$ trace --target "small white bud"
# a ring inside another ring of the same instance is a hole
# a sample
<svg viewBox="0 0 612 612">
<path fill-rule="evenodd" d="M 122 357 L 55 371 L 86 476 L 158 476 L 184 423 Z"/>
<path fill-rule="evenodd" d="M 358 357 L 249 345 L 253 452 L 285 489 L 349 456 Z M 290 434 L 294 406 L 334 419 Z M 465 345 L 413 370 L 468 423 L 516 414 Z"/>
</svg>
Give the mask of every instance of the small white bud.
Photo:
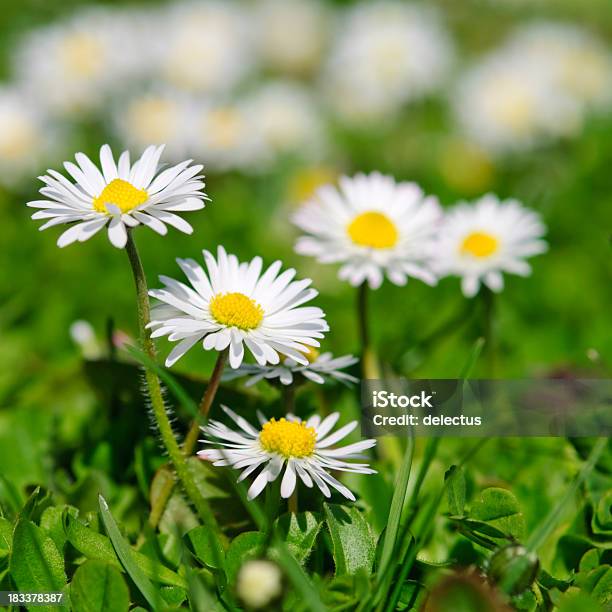
<svg viewBox="0 0 612 612">
<path fill-rule="evenodd" d="M 279 596 L 282 590 L 282 578 L 280 570 L 276 564 L 265 560 L 253 560 L 245 563 L 240 569 L 237 580 L 237 591 L 239 596 L 248 607 L 255 608 L 261 608 L 267 605 L 274 599 Z"/>
</svg>

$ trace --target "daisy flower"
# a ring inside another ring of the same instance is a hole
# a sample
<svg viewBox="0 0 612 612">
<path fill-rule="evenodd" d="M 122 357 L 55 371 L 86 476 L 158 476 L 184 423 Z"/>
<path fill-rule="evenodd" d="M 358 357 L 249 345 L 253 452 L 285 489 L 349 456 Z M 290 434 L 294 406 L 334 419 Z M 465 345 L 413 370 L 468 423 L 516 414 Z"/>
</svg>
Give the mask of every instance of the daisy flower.
<svg viewBox="0 0 612 612">
<path fill-rule="evenodd" d="M 222 408 L 241 430 L 232 430 L 219 421 L 212 420 L 202 428 L 207 437 L 202 443 L 221 448 L 207 448 L 198 452 L 200 458 L 211 461 L 217 466 L 229 466 L 243 470 L 238 480 L 242 480 L 260 469 L 248 491 L 248 498 L 253 499 L 259 495 L 267 484 L 276 480 L 284 469 L 281 485 L 281 497 L 289 498 L 295 489 L 298 477 L 310 489 L 315 483 L 326 498 L 331 496 L 330 487 L 338 491 L 347 499 L 355 501 L 354 494 L 328 472 L 341 471 L 365 474 L 377 473 L 365 463 L 353 463 L 345 460 L 363 458 L 362 452 L 376 445 L 375 439 L 368 439 L 339 448 L 330 448 L 349 434 L 357 427 L 358 421 L 353 421 L 330 434 L 340 415 L 337 411 L 322 419 L 316 414 L 303 421 L 291 414 L 284 418 L 267 420 L 260 414 L 261 429 L 258 430 L 228 408 Z"/>
<path fill-rule="evenodd" d="M 397 112 L 404 104 L 427 95 L 442 85 L 450 67 L 452 55 L 449 39 L 435 11 L 430 8 L 391 0 L 383 0 L 374 2 L 363 2 L 350 9 L 344 16 L 324 70 L 323 83 L 333 107 L 342 118 L 348 121 L 378 120 Z"/>
<path fill-rule="evenodd" d="M 287 386 L 293 384 L 294 380 L 301 377 L 319 384 L 324 384 L 327 379 L 335 379 L 346 384 L 359 382 L 357 378 L 342 371 L 358 362 L 358 358 L 351 355 L 347 355 L 335 358 L 331 352 L 321 353 L 312 347 L 306 354 L 309 363 L 305 365 L 297 362 L 290 357 L 282 358 L 280 363 L 276 365 L 242 364 L 238 369 L 228 372 L 223 376 L 223 380 L 231 380 L 248 375 L 249 379 L 244 385 L 249 387 L 262 380 L 272 380 L 278 378 L 280 383 Z"/>
<path fill-rule="evenodd" d="M 391 177 L 375 172 L 368 175 L 358 174 L 351 178 L 345 176 L 340 179 L 338 189 L 329 185 L 320 188 L 312 199 L 306 202 L 293 217 L 294 224 L 309 234 L 298 239 L 294 250 L 300 254 L 314 256 L 321 263 L 342 262 L 338 277 L 357 286 L 367 281 L 373 290 L 381 286 L 385 274 L 395 285 L 404 285 L 410 275 L 431 285 L 435 284 L 436 278 L 427 265 L 432 238 L 442 217 L 441 209 L 435 197 L 425 195 L 415 183 L 397 182 Z"/>
<path fill-rule="evenodd" d="M 101 171 L 84 153 L 76 153 L 76 164 L 65 161 L 64 166 L 75 184 L 57 171 L 48 170 L 49 174 L 39 177 L 45 185 L 39 192 L 48 199 L 28 202 L 28 206 L 41 209 L 32 215 L 32 219 L 46 219 L 40 230 L 66 223 L 74 224 L 60 236 L 57 243 L 60 248 L 77 241 L 82 242 L 90 238 L 107 225 L 109 240 L 116 248 L 123 248 L 127 241 L 127 229 L 143 224 L 164 236 L 167 232 L 166 223 L 187 234 L 193 231 L 191 226 L 175 212 L 199 210 L 205 206 L 204 182 L 199 174 L 202 169 L 201 165 L 190 166 L 191 159 L 159 172 L 159 160 L 164 147 L 149 146 L 134 164 L 130 164 L 129 151 L 123 151 L 116 164 L 109 145 L 103 145 L 100 150 Z"/>
<path fill-rule="evenodd" d="M 440 276 L 453 275 L 462 277 L 462 291 L 466 297 L 472 297 L 478 292 L 481 282 L 497 293 L 503 289 L 503 272 L 526 276 L 530 275 L 531 269 L 525 258 L 545 252 L 548 246 L 542 238 L 546 230 L 538 214 L 525 208 L 516 200 L 501 201 L 494 194 L 487 194 L 473 204 L 459 204 L 447 214 L 435 246 L 433 267 Z"/>
<path fill-rule="evenodd" d="M 166 365 L 170 367 L 200 340 L 204 349 L 221 351 L 229 347 L 229 361 L 232 368 L 238 368 L 243 361 L 245 344 L 260 365 L 279 364 L 281 353 L 305 365 L 309 364 L 305 354 L 311 346 L 319 347 L 319 340 L 328 329 L 324 313 L 319 307 L 302 306 L 317 295 L 317 291 L 309 287 L 311 279 L 294 281 L 295 269 L 290 269 L 280 273 L 282 264 L 277 260 L 262 274 L 262 258 L 256 257 L 249 262 L 240 263 L 235 255 L 229 255 L 220 245 L 216 259 L 208 250 L 203 252 L 207 270 L 191 259 L 177 259 L 191 286 L 164 276 L 160 277 L 165 289 L 151 290 L 149 294 L 164 304 L 154 308 L 149 326 L 154 329 L 150 337 L 168 336 L 169 341 L 180 341 L 167 358 Z"/>
</svg>

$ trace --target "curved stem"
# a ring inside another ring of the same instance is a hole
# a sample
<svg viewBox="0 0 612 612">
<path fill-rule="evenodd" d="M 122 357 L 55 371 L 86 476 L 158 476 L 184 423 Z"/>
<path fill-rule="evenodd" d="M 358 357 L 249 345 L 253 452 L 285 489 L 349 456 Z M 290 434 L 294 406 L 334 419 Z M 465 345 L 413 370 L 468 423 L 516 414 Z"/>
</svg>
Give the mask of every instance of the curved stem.
<svg viewBox="0 0 612 612">
<path fill-rule="evenodd" d="M 193 454 L 198 437 L 202 421 L 207 419 L 215 396 L 219 387 L 222 375 L 227 358 L 229 349 L 225 349 L 219 353 L 213 371 L 209 379 L 206 389 L 199 406 L 199 414 L 194 420 L 191 426 L 183 444 L 183 452 L 187 457 Z"/>
<path fill-rule="evenodd" d="M 156 374 L 150 368 L 145 368 L 145 377 L 152 409 L 161 438 L 179 479 L 203 521 L 210 526 L 216 526 L 216 521 L 207 503 L 200 493 L 190 472 L 187 463 L 174 435 L 170 421 L 167 414 L 160 383 Z M 131 231 L 128 231 L 128 238 L 126 249 L 131 266 L 136 287 L 138 312 L 138 320 L 141 345 L 146 354 L 152 359 L 156 359 L 156 352 L 154 343 L 146 326 L 150 321 L 150 309 L 147 285 L 143 267 L 134 242 Z"/>
</svg>

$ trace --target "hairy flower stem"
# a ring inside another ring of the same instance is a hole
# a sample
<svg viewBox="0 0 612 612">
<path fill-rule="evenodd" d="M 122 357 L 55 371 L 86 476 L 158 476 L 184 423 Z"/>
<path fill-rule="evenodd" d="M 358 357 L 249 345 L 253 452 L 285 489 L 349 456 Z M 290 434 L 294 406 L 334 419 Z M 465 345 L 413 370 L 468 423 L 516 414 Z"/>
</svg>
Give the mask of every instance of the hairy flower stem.
<svg viewBox="0 0 612 612">
<path fill-rule="evenodd" d="M 173 465 L 179 480 L 203 521 L 210 527 L 216 527 L 216 521 L 207 503 L 200 493 L 190 472 L 184 456 L 176 440 L 165 406 L 160 383 L 156 374 L 150 368 L 145 368 L 145 377 L 153 412 L 163 443 Z M 128 231 L 128 238 L 126 249 L 133 273 L 136 288 L 137 298 L 139 331 L 142 348 L 151 359 L 156 360 L 155 346 L 146 327 L 150 320 L 150 310 L 148 292 L 144 270 L 133 239 L 131 231 Z"/>
<path fill-rule="evenodd" d="M 183 444 L 183 452 L 187 457 L 193 454 L 200 430 L 201 423 L 208 418 L 209 412 L 220 384 L 221 378 L 228 355 L 229 347 L 219 352 L 213 371 L 209 379 L 206 389 L 199 406 L 199 413 L 194 420 L 191 426 Z"/>
</svg>

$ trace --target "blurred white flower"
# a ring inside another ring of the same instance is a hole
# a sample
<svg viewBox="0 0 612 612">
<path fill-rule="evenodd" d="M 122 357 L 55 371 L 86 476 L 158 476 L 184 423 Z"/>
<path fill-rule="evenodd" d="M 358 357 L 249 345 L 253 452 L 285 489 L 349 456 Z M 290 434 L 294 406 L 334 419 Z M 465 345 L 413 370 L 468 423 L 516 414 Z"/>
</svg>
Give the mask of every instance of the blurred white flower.
<svg viewBox="0 0 612 612">
<path fill-rule="evenodd" d="M 282 385 L 291 385 L 296 378 L 303 377 L 318 384 L 324 384 L 327 379 L 334 379 L 346 384 L 359 382 L 357 378 L 342 371 L 358 362 L 358 358 L 351 355 L 346 355 L 334 358 L 333 353 L 327 352 L 322 354 L 314 348 L 310 348 L 306 355 L 309 364 L 301 364 L 289 357 L 283 358 L 278 365 L 242 364 L 237 370 L 227 371 L 223 376 L 223 380 L 232 380 L 242 377 L 249 377 L 245 385 L 247 387 L 251 386 L 262 380 L 272 380 L 278 378 Z"/>
<path fill-rule="evenodd" d="M 317 0 L 261 0 L 256 4 L 258 32 L 258 45 L 264 62 L 273 69 L 285 73 L 297 75 L 309 74 L 318 68 L 327 44 L 330 33 L 332 16 L 327 8 Z"/>
<path fill-rule="evenodd" d="M 547 231 L 538 214 L 524 207 L 516 200 L 501 201 L 494 194 L 487 194 L 473 204 L 463 203 L 456 206 L 448 212 L 438 234 L 434 250 L 433 267 L 440 276 L 453 275 L 462 277 L 462 291 L 466 297 L 472 297 L 478 292 L 481 282 L 497 293 L 503 289 L 503 272 L 527 277 L 532 269 L 524 259 L 547 251 L 547 243 L 541 238 Z"/>
<path fill-rule="evenodd" d="M 204 2 L 177 3 L 164 10 L 160 16 L 158 49 L 161 75 L 172 85 L 190 92 L 218 93 L 230 90 L 249 72 L 255 59 L 252 22 L 246 8 L 235 3 L 231 0 L 208 0 Z"/>
<path fill-rule="evenodd" d="M 38 209 L 32 216 L 33 220 L 46 219 L 40 230 L 62 224 L 72 224 L 69 228 L 61 234 L 57 242 L 60 248 L 77 241 L 85 241 L 107 226 L 109 240 L 116 248 L 124 248 L 127 242 L 127 229 L 143 224 L 162 235 L 167 234 L 167 224 L 189 235 L 193 230 L 189 223 L 175 213 L 203 209 L 207 196 L 203 191 L 204 183 L 200 174 L 202 165 L 190 165 L 191 159 L 161 171 L 159 162 L 164 146 L 149 146 L 135 163 L 131 165 L 129 151 L 124 151 L 116 163 L 109 145 L 103 145 L 100 150 L 100 169 L 84 153 L 77 153 L 75 157 L 77 163 L 65 162 L 64 166 L 74 183 L 55 170 L 48 170 L 48 175 L 38 177 L 46 185 L 39 190 L 46 199 L 28 202 L 27 206 Z"/>
<path fill-rule="evenodd" d="M 452 97 L 455 114 L 464 133 L 484 148 L 494 153 L 527 149 L 546 142 L 552 138 L 576 133 L 580 126 L 580 109 L 572 99 L 555 88 L 550 75 L 541 64 L 529 62 L 523 54 L 510 49 L 503 49 L 485 58 L 462 77 Z"/>
<path fill-rule="evenodd" d="M 212 461 L 215 466 L 229 466 L 243 470 L 237 481 L 242 480 L 260 469 L 259 473 L 248 490 L 248 499 L 253 499 L 261 493 L 267 484 L 277 479 L 284 470 L 280 488 L 281 498 L 289 498 L 297 487 L 298 478 L 310 489 L 315 483 L 326 498 L 331 496 L 330 486 L 349 500 L 356 501 L 353 493 L 329 473 L 331 470 L 365 474 L 377 473 L 366 463 L 355 463 L 346 459 L 364 459 L 363 452 L 375 446 L 376 440 L 368 439 L 337 448 L 330 448 L 348 436 L 358 425 L 358 421 L 353 421 L 330 434 L 341 415 L 336 411 L 323 419 L 316 414 L 304 421 L 290 414 L 278 420 L 274 418 L 267 420 L 259 413 L 261 427 L 259 431 L 243 418 L 223 405 L 223 410 L 238 426 L 240 431 L 230 429 L 220 421 L 212 420 L 202 428 L 207 437 L 201 441 L 208 446 L 197 453 L 201 459 Z"/>
<path fill-rule="evenodd" d="M 205 102 L 197 109 L 192 127 L 194 154 L 206 164 L 207 169 L 219 171 L 236 170 L 258 170 L 268 162 L 269 154 L 257 125 L 256 118 L 252 116 L 250 108 L 242 100 L 213 102 Z"/>
<path fill-rule="evenodd" d="M 268 605 L 282 593 L 282 576 L 279 568 L 275 563 L 265 560 L 251 560 L 244 563 L 241 567 L 238 574 L 236 588 L 239 597 L 248 607 L 256 609 L 264 607 Z"/>
<path fill-rule="evenodd" d="M 195 115 L 195 105 L 191 98 L 169 87 L 143 93 L 137 94 L 121 101 L 114 106 L 112 117 L 115 131 L 124 145 L 130 148 L 142 149 L 152 142 L 166 142 L 166 154 L 174 160 L 186 157 L 193 150 L 193 122 Z"/>
<path fill-rule="evenodd" d="M 573 98 L 587 107 L 600 108 L 609 108 L 612 103 L 612 55 L 609 48 L 600 40 L 589 32 L 573 25 L 551 22 L 536 22 L 523 27 L 516 31 L 509 41 L 510 47 L 523 54 L 527 63 L 539 65 L 541 71 L 549 74 L 553 84 L 562 94 Z"/>
<path fill-rule="evenodd" d="M 169 341 L 179 341 L 166 360 L 166 366 L 170 367 L 197 343 L 201 342 L 204 349 L 221 351 L 229 347 L 229 363 L 232 368 L 238 368 L 243 361 L 245 345 L 260 364 L 278 364 L 282 353 L 305 365 L 309 362 L 304 355 L 310 346 L 320 346 L 318 341 L 329 328 L 324 318 L 325 314 L 320 308 L 302 305 L 316 297 L 317 291 L 309 287 L 311 279 L 293 280 L 296 271 L 290 268 L 281 273 L 281 261 L 276 261 L 264 271 L 262 259 L 256 256 L 249 262 L 240 262 L 235 255 L 227 254 L 223 247 L 219 246 L 216 259 L 208 250 L 203 252 L 207 270 L 191 259 L 176 259 L 189 281 L 190 286 L 165 276 L 160 277 L 166 288 L 149 291 L 150 296 L 162 302 L 154 308 L 150 325 L 153 330 L 151 337 L 168 336 Z"/>
<path fill-rule="evenodd" d="M 450 66 L 452 55 L 449 39 L 440 24 L 436 13 L 425 6 L 407 4 L 391 0 L 380 0 L 373 2 L 364 2 L 349 10 L 344 17 L 329 57 L 324 76 L 324 85 L 334 109 L 344 119 L 350 121 L 385 118 L 398 110 L 406 103 L 430 93 L 441 86 Z"/>
<path fill-rule="evenodd" d="M 266 150 L 264 156 L 273 162 L 277 155 L 293 154 L 304 160 L 316 160 L 320 157 L 324 147 L 325 135 L 324 126 L 315 100 L 305 88 L 290 82 L 273 82 L 265 85 L 249 96 L 244 103 L 250 116 L 254 122 L 249 128 L 258 133 L 262 143 Z"/>
<path fill-rule="evenodd" d="M 328 185 L 318 189 L 314 197 L 303 205 L 293 216 L 293 222 L 308 235 L 299 238 L 295 247 L 296 252 L 315 257 L 321 263 L 343 263 L 338 274 L 355 287 L 367 281 L 373 290 L 381 286 L 385 275 L 396 285 L 404 285 L 410 275 L 432 285 L 436 283 L 436 277 L 427 266 L 432 240 L 442 216 L 442 211 L 435 197 L 425 195 L 418 185 L 408 182 L 397 182 L 391 177 L 375 172 L 368 175 L 358 174 L 351 178 L 342 176 L 338 188 Z"/>
<path fill-rule="evenodd" d="M 26 35 L 14 53 L 14 70 L 17 78 L 31 99 L 36 99 L 39 103 L 60 114 L 69 114 L 88 111 L 102 107 L 111 93 L 123 90 L 129 80 L 146 72 L 149 60 L 143 30 L 138 25 L 139 21 L 134 13 L 114 9 L 88 8 L 66 21 L 60 22 L 34 30 Z"/>
<path fill-rule="evenodd" d="M 89 359 L 96 359 L 100 357 L 102 353 L 102 349 L 96 337 L 94 329 L 90 322 L 83 320 L 76 320 L 70 325 L 69 332 L 70 336 L 73 341 L 81 350 L 84 358 Z"/>
<path fill-rule="evenodd" d="M 52 148 L 52 139 L 51 128 L 47 125 L 42 116 L 30 103 L 28 99 L 16 90 L 5 88 L 0 88 L 0 183 L 6 185 L 13 185 L 32 173 L 38 171 L 41 164 Z"/>
</svg>

